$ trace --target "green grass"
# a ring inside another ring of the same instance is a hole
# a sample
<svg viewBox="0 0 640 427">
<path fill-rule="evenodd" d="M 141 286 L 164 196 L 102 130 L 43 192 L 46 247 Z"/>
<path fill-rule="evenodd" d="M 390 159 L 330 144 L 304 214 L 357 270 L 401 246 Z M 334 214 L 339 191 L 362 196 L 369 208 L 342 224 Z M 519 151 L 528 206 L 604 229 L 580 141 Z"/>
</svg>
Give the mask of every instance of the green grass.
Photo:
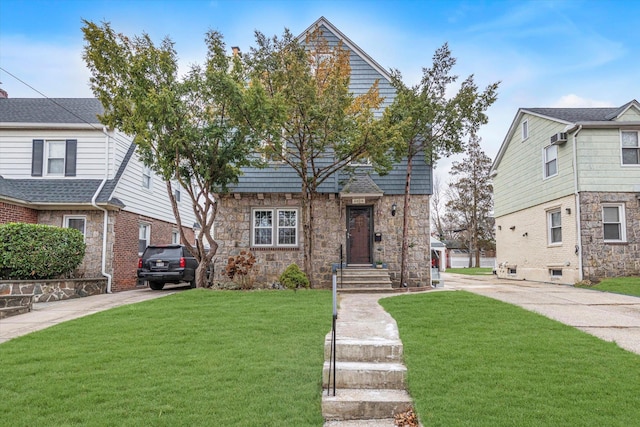
<svg viewBox="0 0 640 427">
<path fill-rule="evenodd" d="M 383 299 L 381 303 L 397 321 L 404 346 L 405 362 L 408 368 L 408 385 L 422 423 L 426 426 L 636 426 L 640 418 L 640 356 L 565 325 L 505 303 L 461 291 L 418 294 Z"/>
<path fill-rule="evenodd" d="M 587 286 L 589 285 L 575 285 L 578 287 L 592 289 L 602 291 L 622 294 L 636 296 L 640 296 L 640 277 L 619 277 L 617 278 L 608 278 L 595 285 Z"/>
<path fill-rule="evenodd" d="M 142 303 L 121 307 L 72 321 L 0 344 L 2 379 L 0 391 L 0 425 L 4 421 L 15 427 L 22 426 L 321 426 L 321 377 L 324 337 L 331 329 L 331 293 L 324 291 L 236 292 L 212 291 L 197 289 Z"/>
<path fill-rule="evenodd" d="M 450 268 L 445 271 L 448 273 L 462 274 L 469 275 L 491 275 L 494 269 L 490 268 Z"/>
</svg>

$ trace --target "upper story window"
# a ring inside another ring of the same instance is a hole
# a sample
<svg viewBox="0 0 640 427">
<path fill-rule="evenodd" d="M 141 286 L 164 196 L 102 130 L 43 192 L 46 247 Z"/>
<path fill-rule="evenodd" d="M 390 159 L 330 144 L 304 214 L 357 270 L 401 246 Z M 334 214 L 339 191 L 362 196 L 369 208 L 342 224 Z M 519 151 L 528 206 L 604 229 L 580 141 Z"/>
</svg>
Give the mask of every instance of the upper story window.
<svg viewBox="0 0 640 427">
<path fill-rule="evenodd" d="M 149 244 L 150 240 L 150 224 L 146 223 L 139 223 L 139 244 L 138 251 L 140 255 L 141 255 Z"/>
<path fill-rule="evenodd" d="M 550 145 L 544 149 L 544 178 L 548 178 L 554 176 L 558 174 L 557 153 L 557 145 Z"/>
<path fill-rule="evenodd" d="M 562 234 L 561 213 L 560 208 L 556 210 L 550 211 L 547 213 L 548 217 L 548 240 L 550 245 L 558 244 L 562 243 Z"/>
<path fill-rule="evenodd" d="M 522 123 L 521 128 L 522 137 L 522 141 L 526 140 L 529 137 L 528 120 L 524 120 Z"/>
<path fill-rule="evenodd" d="M 622 131 L 621 135 L 622 165 L 640 165 L 640 140 L 638 131 Z"/>
<path fill-rule="evenodd" d="M 603 205 L 603 233 L 605 242 L 625 242 L 626 240 L 625 219 L 624 204 L 609 204 L 607 205 Z"/>
<path fill-rule="evenodd" d="M 64 219 L 64 228 L 71 228 L 75 229 L 79 231 L 86 237 L 86 216 L 70 216 L 65 215 L 63 221 Z"/>
<path fill-rule="evenodd" d="M 179 203 L 181 199 L 181 187 L 178 181 L 172 181 L 172 186 L 174 190 L 174 197 L 177 203 Z"/>
<path fill-rule="evenodd" d="M 152 176 L 151 168 L 145 165 L 144 164 L 142 171 L 142 186 L 145 188 L 149 189 L 151 188 Z"/>
<path fill-rule="evenodd" d="M 252 246 L 294 247 L 298 245 L 298 213 L 297 209 L 254 209 L 252 213 Z"/>
<path fill-rule="evenodd" d="M 31 176 L 76 176 L 77 140 L 32 140 L 32 167 Z"/>
</svg>

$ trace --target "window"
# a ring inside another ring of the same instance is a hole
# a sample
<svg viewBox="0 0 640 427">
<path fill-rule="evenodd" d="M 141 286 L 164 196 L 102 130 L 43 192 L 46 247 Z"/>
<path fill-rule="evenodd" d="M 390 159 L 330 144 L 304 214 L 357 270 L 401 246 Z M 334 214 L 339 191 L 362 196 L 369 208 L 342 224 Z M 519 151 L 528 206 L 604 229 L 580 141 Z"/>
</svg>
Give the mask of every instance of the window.
<svg viewBox="0 0 640 427">
<path fill-rule="evenodd" d="M 640 132 L 636 131 L 621 131 L 622 157 L 622 165 L 640 165 L 640 149 L 639 134 Z"/>
<path fill-rule="evenodd" d="M 624 222 L 624 206 L 620 204 L 618 205 L 607 205 L 603 206 L 603 226 L 604 242 L 622 242 L 626 241 Z"/>
<path fill-rule="evenodd" d="M 77 140 L 54 140 L 50 141 L 40 140 L 32 140 L 32 167 L 31 176 L 76 176 Z"/>
<path fill-rule="evenodd" d="M 298 242 L 298 211 L 294 209 L 254 209 L 252 217 L 252 242 L 253 246 L 270 246 L 293 247 L 297 246 Z"/>
<path fill-rule="evenodd" d="M 150 238 L 150 224 L 140 223 L 139 226 L 139 244 L 138 251 L 141 255 L 149 244 Z"/>
<path fill-rule="evenodd" d="M 174 189 L 174 195 L 176 202 L 178 202 L 179 204 L 181 197 L 181 189 L 180 184 L 176 181 L 175 180 L 172 184 Z"/>
<path fill-rule="evenodd" d="M 562 276 L 562 269 L 550 269 L 549 272 L 550 276 L 552 279 L 556 278 L 561 278 Z"/>
<path fill-rule="evenodd" d="M 176 230 L 172 230 L 171 243 L 174 244 L 179 244 L 180 242 L 180 235 L 178 231 Z"/>
<path fill-rule="evenodd" d="M 557 175 L 558 171 L 557 160 L 557 146 L 551 145 L 544 149 L 544 178 L 548 178 Z"/>
<path fill-rule="evenodd" d="M 516 275 L 517 273 L 517 268 L 513 267 L 508 267 L 507 270 L 508 275 Z"/>
<path fill-rule="evenodd" d="M 528 120 L 524 120 L 522 123 L 522 139 L 523 141 L 527 139 L 529 137 L 528 124 Z"/>
<path fill-rule="evenodd" d="M 64 216 L 64 228 L 72 228 L 77 230 L 81 232 L 86 237 L 86 217 L 82 216 Z"/>
<path fill-rule="evenodd" d="M 150 189 L 151 187 L 151 169 L 147 166 L 143 166 L 142 175 L 142 186 L 145 188 Z"/>
<path fill-rule="evenodd" d="M 548 212 L 548 227 L 549 231 L 548 236 L 548 240 L 550 245 L 562 243 L 561 210 L 556 210 Z"/>
</svg>

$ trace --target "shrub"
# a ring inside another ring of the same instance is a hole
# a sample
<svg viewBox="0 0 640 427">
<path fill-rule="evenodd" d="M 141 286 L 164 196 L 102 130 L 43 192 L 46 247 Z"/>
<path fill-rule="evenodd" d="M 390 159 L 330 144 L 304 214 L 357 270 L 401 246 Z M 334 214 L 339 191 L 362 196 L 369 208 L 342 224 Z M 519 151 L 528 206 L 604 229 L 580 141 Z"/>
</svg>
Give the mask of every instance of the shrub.
<svg viewBox="0 0 640 427">
<path fill-rule="evenodd" d="M 234 281 L 238 278 L 240 287 L 244 289 L 251 288 L 252 286 L 252 280 L 249 280 L 248 276 L 256 260 L 255 256 L 249 251 L 242 250 L 240 254 L 232 257 L 229 257 L 226 269 L 227 276 Z"/>
<path fill-rule="evenodd" d="M 69 274 L 81 264 L 85 254 L 85 245 L 82 233 L 75 229 L 50 226 L 38 224 L 10 223 L 0 225 L 0 278 L 19 280 L 59 278 Z"/>
<path fill-rule="evenodd" d="M 295 289 L 303 287 L 308 288 L 310 284 L 308 279 L 305 273 L 301 270 L 297 264 L 290 264 L 280 276 L 279 279 L 280 283 L 289 289 Z"/>
</svg>

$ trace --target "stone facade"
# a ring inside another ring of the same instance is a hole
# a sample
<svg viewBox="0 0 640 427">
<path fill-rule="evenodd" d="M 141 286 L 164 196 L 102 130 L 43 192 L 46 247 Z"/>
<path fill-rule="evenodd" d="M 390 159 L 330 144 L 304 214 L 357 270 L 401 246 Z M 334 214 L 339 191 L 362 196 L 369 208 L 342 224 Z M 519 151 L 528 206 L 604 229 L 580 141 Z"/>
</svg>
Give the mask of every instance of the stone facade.
<svg viewBox="0 0 640 427">
<path fill-rule="evenodd" d="M 54 280 L 18 281 L 0 281 L 0 295 L 25 295 L 34 294 L 34 302 L 47 302 L 97 295 L 105 292 L 106 286 L 106 279 L 102 278 L 96 279 L 76 279 Z"/>
<path fill-rule="evenodd" d="M 275 193 L 255 194 L 242 193 L 235 196 L 229 195 L 220 198 L 218 212 L 214 228 L 214 238 L 219 245 L 214 261 L 215 269 L 214 282 L 224 282 L 229 280 L 224 274 L 228 258 L 238 254 L 243 250 L 250 250 L 257 259 L 251 279 L 258 287 L 267 286 L 277 281 L 279 276 L 289 264 L 296 263 L 303 269 L 303 235 L 301 223 L 298 227 L 299 245 L 294 248 L 264 248 L 251 246 L 251 224 L 252 208 L 301 208 L 300 195 Z M 340 263 L 340 246 L 346 247 L 346 208 L 351 199 L 340 199 L 337 194 L 323 194 L 318 196 L 314 206 L 314 230 L 313 269 L 312 276 L 318 287 L 331 288 L 332 264 Z M 387 264 L 394 286 L 400 286 L 400 254 L 402 231 L 402 213 L 403 195 L 368 199 L 363 206 L 371 206 L 373 210 L 373 231 L 382 235 L 382 241 L 374 243 L 373 252 L 374 262 L 380 260 Z M 411 199 L 411 211 L 409 217 L 409 230 L 408 275 L 406 282 L 408 286 L 426 286 L 430 284 L 429 225 L 429 197 L 413 195 Z M 391 216 L 391 207 L 394 202 L 398 205 L 397 215 Z"/>
<path fill-rule="evenodd" d="M 581 194 L 581 210 L 583 262 L 584 279 L 594 281 L 609 277 L 630 276 L 640 276 L 640 201 L 635 193 L 618 193 L 588 192 Z M 622 204 L 624 208 L 626 231 L 626 243 L 614 243 L 604 242 L 604 235 L 602 219 L 602 206 L 606 203 Z"/>
</svg>

